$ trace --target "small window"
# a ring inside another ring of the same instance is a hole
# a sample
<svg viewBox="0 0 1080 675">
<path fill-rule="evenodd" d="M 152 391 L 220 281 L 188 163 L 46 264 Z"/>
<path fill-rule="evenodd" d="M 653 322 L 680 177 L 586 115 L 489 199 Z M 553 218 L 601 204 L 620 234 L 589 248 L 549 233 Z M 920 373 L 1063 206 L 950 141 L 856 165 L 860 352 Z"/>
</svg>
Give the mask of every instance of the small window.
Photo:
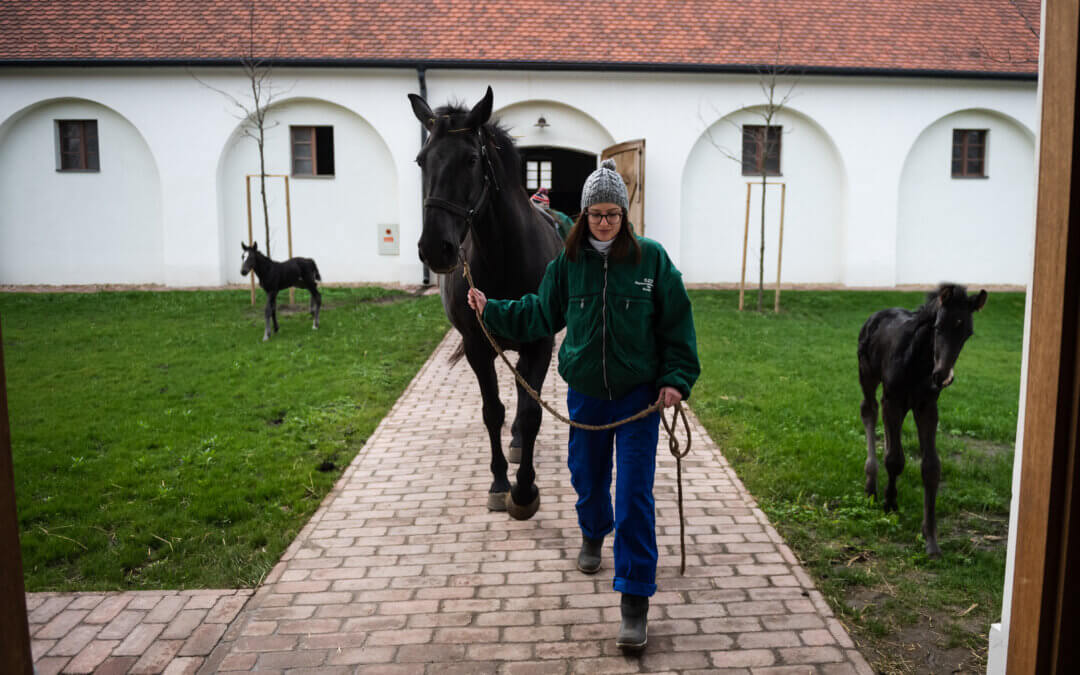
<svg viewBox="0 0 1080 675">
<path fill-rule="evenodd" d="M 526 161 L 526 188 L 531 191 L 541 188 L 546 188 L 550 190 L 552 187 L 552 161 Z"/>
<path fill-rule="evenodd" d="M 328 126 L 290 126 L 291 136 L 292 158 L 292 175 L 297 176 L 333 176 L 335 172 L 334 167 L 333 126 Z"/>
<path fill-rule="evenodd" d="M 99 158 L 97 124 L 97 120 L 57 120 L 59 157 L 58 166 L 60 171 L 99 171 Z"/>
<path fill-rule="evenodd" d="M 780 176 L 780 161 L 782 130 L 782 126 L 743 125 L 742 154 L 742 172 L 743 176 L 754 175 Z"/>
<path fill-rule="evenodd" d="M 952 174 L 953 178 L 978 177 L 986 177 L 986 150 L 987 130 L 954 129 L 952 145 Z"/>
</svg>

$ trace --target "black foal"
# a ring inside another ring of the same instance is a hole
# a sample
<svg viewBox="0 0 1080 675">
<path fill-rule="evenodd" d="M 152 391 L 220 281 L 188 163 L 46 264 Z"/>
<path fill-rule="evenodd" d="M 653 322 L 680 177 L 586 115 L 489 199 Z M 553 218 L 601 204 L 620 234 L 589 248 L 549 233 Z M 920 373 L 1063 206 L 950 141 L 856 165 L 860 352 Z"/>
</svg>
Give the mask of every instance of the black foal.
<svg viewBox="0 0 1080 675">
<path fill-rule="evenodd" d="M 257 250 L 257 241 L 250 248 L 242 242 L 244 256 L 241 271 L 242 276 L 253 270 L 267 295 L 267 303 L 265 309 L 265 330 L 263 341 L 270 340 L 272 321 L 274 333 L 278 331 L 278 324 L 276 314 L 276 298 L 279 291 L 292 287 L 307 289 L 310 294 L 310 310 L 314 318 L 313 329 L 318 329 L 321 304 L 321 295 L 318 290 L 317 283 L 321 278 L 315 261 L 311 258 L 295 257 L 283 262 L 275 262 Z"/>
<path fill-rule="evenodd" d="M 954 381 L 953 368 L 966 341 L 973 333 L 972 313 L 984 307 L 987 296 L 985 289 L 969 297 L 964 286 L 943 284 L 929 295 L 926 303 L 914 312 L 899 308 L 886 309 L 871 315 L 861 329 L 858 344 L 859 379 L 864 396 L 861 406 L 861 415 L 865 427 L 868 455 L 865 465 L 865 494 L 876 498 L 878 465 L 875 444 L 875 429 L 878 412 L 876 393 L 879 384 L 884 384 L 881 404 L 885 438 L 885 462 L 889 479 L 885 494 L 884 507 L 886 511 L 898 510 L 896 480 L 904 468 L 905 458 L 901 443 L 901 428 L 908 411 L 913 411 L 922 456 L 921 469 L 924 491 L 923 530 L 927 554 L 936 557 L 941 554 L 937 541 L 935 506 L 941 470 L 935 442 L 938 419 L 938 398 L 942 390 Z"/>
</svg>

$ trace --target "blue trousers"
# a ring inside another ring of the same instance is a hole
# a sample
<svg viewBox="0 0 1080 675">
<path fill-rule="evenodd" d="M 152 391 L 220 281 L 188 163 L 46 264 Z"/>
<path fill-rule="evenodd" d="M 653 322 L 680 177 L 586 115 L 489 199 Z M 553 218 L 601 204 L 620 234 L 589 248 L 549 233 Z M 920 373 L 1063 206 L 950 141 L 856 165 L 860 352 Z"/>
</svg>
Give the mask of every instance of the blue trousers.
<svg viewBox="0 0 1080 675">
<path fill-rule="evenodd" d="M 576 504 L 578 519 L 583 535 L 591 539 L 602 538 L 614 529 L 614 589 L 619 592 L 648 597 L 656 593 L 657 551 L 653 489 L 659 428 L 659 413 L 654 413 L 640 420 L 607 431 L 586 431 L 570 427 L 568 462 L 573 486 L 578 496 Z M 658 394 L 653 385 L 641 385 L 619 400 L 597 399 L 569 389 L 568 407 L 572 420 L 593 425 L 607 424 L 631 416 L 655 402 Z M 617 474 L 614 512 L 611 497 L 613 444 Z"/>
</svg>

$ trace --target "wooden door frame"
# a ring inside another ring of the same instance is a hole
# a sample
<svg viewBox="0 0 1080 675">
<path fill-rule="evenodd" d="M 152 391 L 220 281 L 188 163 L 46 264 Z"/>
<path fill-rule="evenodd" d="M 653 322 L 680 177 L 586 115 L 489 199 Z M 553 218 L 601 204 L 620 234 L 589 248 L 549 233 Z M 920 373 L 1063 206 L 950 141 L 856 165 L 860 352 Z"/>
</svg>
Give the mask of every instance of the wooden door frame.
<svg viewBox="0 0 1080 675">
<path fill-rule="evenodd" d="M 1015 561 L 1008 634 L 1007 671 L 1010 675 L 1070 673 L 1080 668 L 1080 615 L 1080 498 L 1077 448 L 1080 389 L 1080 186 L 1080 126 L 1077 83 L 1080 36 L 1080 10 L 1077 0 L 1045 0 L 1043 8 L 1043 53 L 1040 77 L 1041 103 L 1038 184 L 1033 276 L 1028 298 L 1031 313 L 1019 493 L 1017 499 Z"/>
<path fill-rule="evenodd" d="M 31 675 L 33 668 L 23 574 L 15 498 L 12 457 L 3 352 L 2 331 L 0 329 L 0 672 L 21 675 Z"/>
</svg>

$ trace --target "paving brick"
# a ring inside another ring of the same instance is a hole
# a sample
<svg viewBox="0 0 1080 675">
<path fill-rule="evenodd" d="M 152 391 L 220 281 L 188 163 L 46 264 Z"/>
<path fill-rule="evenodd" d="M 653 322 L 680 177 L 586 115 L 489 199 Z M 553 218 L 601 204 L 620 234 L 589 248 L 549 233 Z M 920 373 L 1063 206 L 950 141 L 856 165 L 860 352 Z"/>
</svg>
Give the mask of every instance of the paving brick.
<svg viewBox="0 0 1080 675">
<path fill-rule="evenodd" d="M 168 625 L 162 635 L 162 639 L 187 639 L 200 624 L 208 612 L 204 609 L 198 609 L 194 610 L 181 610 Z"/>
<path fill-rule="evenodd" d="M 219 598 L 213 607 L 208 613 L 204 620 L 207 623 L 230 623 L 237 615 L 249 598 L 249 596 L 243 595 L 234 595 Z"/>
<path fill-rule="evenodd" d="M 47 657 L 34 662 L 35 675 L 58 675 L 66 664 L 71 660 L 70 657 Z"/>
<path fill-rule="evenodd" d="M 112 656 L 101 663 L 94 671 L 94 675 L 126 675 L 137 660 L 137 657 L 131 656 L 124 657 Z"/>
<path fill-rule="evenodd" d="M 32 635 L 36 639 L 61 639 L 66 636 L 68 632 L 78 625 L 89 612 L 88 610 L 63 610 L 54 616 L 49 622 L 39 629 Z"/>
<path fill-rule="evenodd" d="M 97 668 L 110 654 L 119 641 L 108 641 L 94 640 L 84 647 L 64 668 L 64 673 L 70 673 L 74 675 L 95 672 Z"/>
<path fill-rule="evenodd" d="M 164 671 L 164 675 L 196 675 L 204 660 L 199 657 L 177 657 L 170 662 Z"/>
<path fill-rule="evenodd" d="M 78 625 L 70 631 L 51 648 L 48 653 L 52 656 L 74 656 L 78 654 L 93 640 L 100 630 L 99 626 Z"/>
<path fill-rule="evenodd" d="M 114 650 L 114 654 L 120 656 L 140 656 L 149 650 L 150 646 L 164 630 L 165 624 L 153 624 L 143 623 L 133 628 Z"/>
<path fill-rule="evenodd" d="M 206 656 L 210 654 L 223 635 L 227 626 L 223 624 L 201 624 L 189 637 L 179 652 L 180 656 Z"/>
<path fill-rule="evenodd" d="M 127 605 L 131 598 L 125 594 L 107 596 L 85 618 L 83 623 L 94 624 L 104 624 L 113 620 L 123 609 Z"/>
<path fill-rule="evenodd" d="M 718 668 L 727 668 L 769 666 L 775 663 L 776 659 L 772 651 L 764 649 L 755 649 L 751 650 L 741 649 L 726 651 L 716 651 L 710 652 L 710 657 L 714 666 Z"/>
<path fill-rule="evenodd" d="M 179 651 L 183 644 L 183 640 L 160 640 L 152 643 L 143 654 L 132 668 L 131 673 L 135 675 L 154 674 L 163 672 Z"/>
<path fill-rule="evenodd" d="M 835 647 L 826 646 L 822 647 L 807 647 L 780 649 L 778 650 L 781 660 L 786 663 L 799 664 L 834 662 L 843 660 L 844 656 L 842 651 Z"/>
<path fill-rule="evenodd" d="M 29 624 L 43 624 L 51 621 L 54 617 L 71 604 L 77 598 L 69 595 L 67 596 L 53 596 L 46 599 L 36 608 L 29 612 L 28 617 Z"/>
<path fill-rule="evenodd" d="M 248 671 L 255 665 L 258 655 L 254 653 L 233 653 L 228 655 L 219 663 L 218 672 L 239 671 Z"/>
<path fill-rule="evenodd" d="M 99 637 L 102 639 L 124 639 L 137 626 L 141 623 L 147 613 L 143 611 L 122 610 L 109 623 L 102 628 Z"/>
<path fill-rule="evenodd" d="M 187 602 L 187 598 L 179 595 L 173 595 L 162 598 L 146 617 L 143 621 L 151 623 L 167 623 L 173 620 Z"/>
</svg>

